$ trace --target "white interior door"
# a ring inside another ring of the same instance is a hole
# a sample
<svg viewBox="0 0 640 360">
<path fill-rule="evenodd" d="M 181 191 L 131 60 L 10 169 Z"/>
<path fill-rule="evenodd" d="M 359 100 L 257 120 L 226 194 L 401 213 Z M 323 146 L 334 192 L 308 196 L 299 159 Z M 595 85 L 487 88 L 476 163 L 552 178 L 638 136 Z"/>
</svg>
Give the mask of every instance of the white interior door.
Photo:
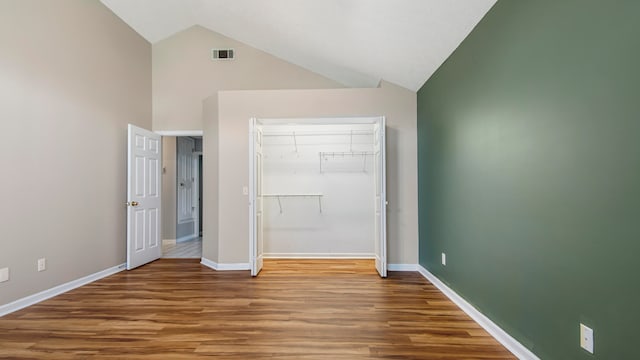
<svg viewBox="0 0 640 360">
<path fill-rule="evenodd" d="M 263 173 L 262 138 L 262 130 L 254 117 L 250 121 L 250 134 L 249 141 L 250 147 L 249 151 L 250 159 L 250 183 L 249 190 L 250 222 L 250 250 L 251 276 L 257 276 L 263 265 L 263 255 L 264 251 L 263 242 L 263 205 L 262 182 Z"/>
<path fill-rule="evenodd" d="M 127 184 L 127 269 L 129 270 L 157 259 L 161 257 L 162 252 L 160 227 L 161 211 L 161 136 L 150 131 L 128 124 L 128 161 Z"/>
<path fill-rule="evenodd" d="M 375 189 L 375 265 L 377 270 L 381 277 L 387 277 L 386 232 L 386 176 L 385 143 L 385 118 L 381 116 L 374 126 L 374 167 Z"/>
<path fill-rule="evenodd" d="M 193 138 L 187 137 L 177 137 L 177 192 L 177 216 L 178 224 L 190 223 L 195 221 L 194 191 L 195 187 L 194 165 L 193 154 L 195 147 L 195 142 Z"/>
<path fill-rule="evenodd" d="M 194 178 L 192 193 L 194 227 L 194 237 L 199 237 L 200 235 L 200 203 L 201 198 L 200 189 L 200 172 L 199 161 L 200 153 L 195 153 L 192 157 L 193 169 L 193 180 Z"/>
</svg>

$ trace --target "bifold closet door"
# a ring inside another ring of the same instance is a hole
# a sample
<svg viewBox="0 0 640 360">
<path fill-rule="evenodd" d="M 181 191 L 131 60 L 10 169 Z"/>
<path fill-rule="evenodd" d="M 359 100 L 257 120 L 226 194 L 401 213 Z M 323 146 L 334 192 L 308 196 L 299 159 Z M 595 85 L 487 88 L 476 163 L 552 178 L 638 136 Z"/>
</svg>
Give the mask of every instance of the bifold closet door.
<svg viewBox="0 0 640 360">
<path fill-rule="evenodd" d="M 386 236 L 386 190 L 385 135 L 385 119 L 381 116 L 374 126 L 374 167 L 375 191 L 375 265 L 378 272 L 381 277 L 387 277 Z"/>
<path fill-rule="evenodd" d="M 250 253 L 251 275 L 256 277 L 262 268 L 263 264 L 264 243 L 263 236 L 263 196 L 262 192 L 263 164 L 262 141 L 262 128 L 253 117 L 250 121 L 250 134 L 249 141 L 250 147 L 249 151 L 250 173 L 250 186 L 249 190 L 250 204 Z"/>
</svg>

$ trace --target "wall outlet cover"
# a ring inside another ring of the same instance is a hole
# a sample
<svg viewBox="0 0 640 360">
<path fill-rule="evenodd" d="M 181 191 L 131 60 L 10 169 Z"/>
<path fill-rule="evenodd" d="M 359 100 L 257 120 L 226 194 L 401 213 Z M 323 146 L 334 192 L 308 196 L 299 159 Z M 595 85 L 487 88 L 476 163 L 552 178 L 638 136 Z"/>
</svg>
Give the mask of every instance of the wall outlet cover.
<svg viewBox="0 0 640 360">
<path fill-rule="evenodd" d="M 583 324 L 580 324 L 580 346 L 587 351 L 592 354 L 594 353 L 594 341 L 593 330 Z"/>
<path fill-rule="evenodd" d="M 0 282 L 4 282 L 9 280 L 9 268 L 4 268 L 0 269 Z"/>
<path fill-rule="evenodd" d="M 46 270 L 46 259 L 44 258 L 40 258 L 42 259 L 38 259 L 37 264 L 37 268 L 38 272 L 40 272 Z"/>
</svg>

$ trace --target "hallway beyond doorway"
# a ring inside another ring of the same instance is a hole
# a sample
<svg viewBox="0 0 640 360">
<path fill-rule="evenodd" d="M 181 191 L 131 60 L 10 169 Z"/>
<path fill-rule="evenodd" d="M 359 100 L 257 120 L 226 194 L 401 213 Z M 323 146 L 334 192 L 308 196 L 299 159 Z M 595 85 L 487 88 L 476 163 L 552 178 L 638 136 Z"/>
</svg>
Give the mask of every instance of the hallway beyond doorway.
<svg viewBox="0 0 640 360">
<path fill-rule="evenodd" d="M 162 251 L 162 258 L 202 258 L 202 237 L 198 237 L 198 238 L 191 240 L 183 242 L 173 243 L 167 243 L 163 242 Z"/>
</svg>

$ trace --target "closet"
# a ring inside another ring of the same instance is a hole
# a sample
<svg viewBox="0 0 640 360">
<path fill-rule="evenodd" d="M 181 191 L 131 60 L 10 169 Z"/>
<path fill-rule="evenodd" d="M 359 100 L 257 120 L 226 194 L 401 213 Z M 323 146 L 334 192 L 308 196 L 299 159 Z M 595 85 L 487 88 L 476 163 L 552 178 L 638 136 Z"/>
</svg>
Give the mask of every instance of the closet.
<svg viewBox="0 0 640 360">
<path fill-rule="evenodd" d="M 385 162 L 385 137 L 383 116 L 357 118 L 271 119 L 251 119 L 249 139 L 250 151 L 250 258 L 252 275 L 256 276 L 262 267 L 263 258 L 374 258 L 377 270 L 382 277 L 386 276 L 386 225 Z"/>
</svg>

